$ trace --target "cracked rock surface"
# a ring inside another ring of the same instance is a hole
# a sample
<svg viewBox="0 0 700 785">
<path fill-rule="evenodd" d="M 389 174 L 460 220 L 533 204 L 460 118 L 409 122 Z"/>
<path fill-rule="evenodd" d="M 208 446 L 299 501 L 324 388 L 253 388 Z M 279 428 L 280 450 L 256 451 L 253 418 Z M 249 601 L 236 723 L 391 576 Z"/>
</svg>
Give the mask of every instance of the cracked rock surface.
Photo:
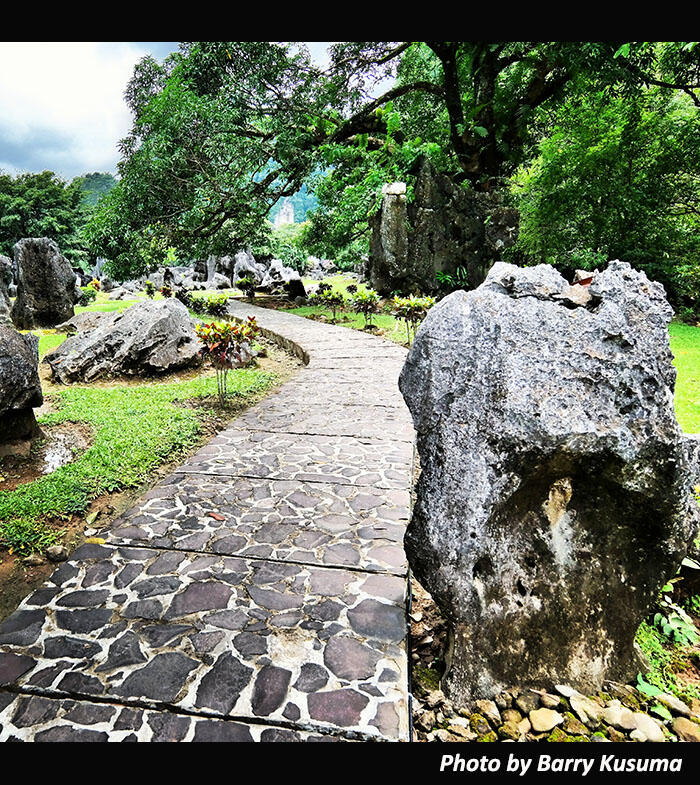
<svg viewBox="0 0 700 785">
<path fill-rule="evenodd" d="M 433 308 L 419 330 L 400 376 L 400 388 L 413 416 L 422 470 L 416 503 L 404 543 L 415 576 L 432 595 L 449 623 L 449 648 L 443 689 L 457 707 L 475 698 L 492 698 L 508 687 L 566 683 L 585 693 L 599 690 L 605 679 L 625 682 L 640 669 L 633 636 L 665 580 L 674 574 L 698 527 L 697 506 L 690 495 L 695 473 L 672 406 L 675 377 L 667 330 L 672 314 L 661 285 L 616 260 L 587 287 L 573 286 L 547 265 L 524 269 L 500 262 L 493 266 L 482 286 L 470 292 L 454 292 Z"/>
</svg>

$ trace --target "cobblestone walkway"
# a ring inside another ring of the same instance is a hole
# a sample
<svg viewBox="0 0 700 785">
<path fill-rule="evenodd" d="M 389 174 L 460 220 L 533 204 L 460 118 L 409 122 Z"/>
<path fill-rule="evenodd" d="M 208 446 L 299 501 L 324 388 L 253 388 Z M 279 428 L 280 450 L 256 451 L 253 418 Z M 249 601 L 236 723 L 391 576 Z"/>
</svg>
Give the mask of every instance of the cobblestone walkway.
<svg viewBox="0 0 700 785">
<path fill-rule="evenodd" d="M 0 740 L 232 740 L 257 741 L 378 739 L 408 740 L 407 569 L 401 541 L 409 512 L 413 429 L 396 384 L 406 351 L 373 336 L 235 302 L 231 313 L 242 318 L 253 312 L 262 327 L 286 338 L 308 363 L 294 378 L 236 420 L 119 519 L 101 544 L 84 544 L 0 626 Z"/>
</svg>

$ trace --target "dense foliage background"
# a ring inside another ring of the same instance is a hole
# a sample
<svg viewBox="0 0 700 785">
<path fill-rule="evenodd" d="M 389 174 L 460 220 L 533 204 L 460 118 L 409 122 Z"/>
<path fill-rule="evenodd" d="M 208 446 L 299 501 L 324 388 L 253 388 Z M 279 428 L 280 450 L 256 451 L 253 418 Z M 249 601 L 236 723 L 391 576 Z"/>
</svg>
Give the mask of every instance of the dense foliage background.
<svg viewBox="0 0 700 785">
<path fill-rule="evenodd" d="M 213 253 L 233 253 L 243 245 L 275 255 L 302 270 L 307 254 L 336 259 L 343 268 L 353 267 L 368 251 L 368 216 L 379 207 L 382 185 L 393 180 L 407 181 L 410 200 L 418 163 L 425 157 L 462 188 L 494 192 L 522 213 L 518 244 L 506 252 L 508 260 L 521 264 L 551 263 L 567 274 L 577 268 L 593 268 L 617 257 L 631 262 L 665 285 L 674 305 L 686 318 L 700 317 L 700 260 L 698 256 L 700 49 L 694 42 L 345 42 L 332 45 L 328 67 L 319 69 L 302 43 L 188 42 L 161 63 L 147 56 L 137 66 L 124 94 L 133 115 L 133 127 L 120 146 L 119 181 L 109 174 L 91 173 L 66 184 L 51 173 L 0 178 L 0 252 L 6 253 L 20 236 L 52 236 L 76 264 L 104 255 L 117 279 L 139 275 L 163 260 L 165 249 L 175 248 L 178 260 L 191 260 Z M 295 227 L 271 233 L 270 223 L 287 197 L 295 206 Z"/>
</svg>

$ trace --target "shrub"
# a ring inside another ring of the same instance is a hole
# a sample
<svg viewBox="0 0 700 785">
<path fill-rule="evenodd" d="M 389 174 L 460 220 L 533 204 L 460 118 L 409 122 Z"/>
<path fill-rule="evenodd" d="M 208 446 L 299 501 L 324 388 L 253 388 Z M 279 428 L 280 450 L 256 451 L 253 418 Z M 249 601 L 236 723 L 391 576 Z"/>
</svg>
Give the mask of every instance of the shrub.
<svg viewBox="0 0 700 785">
<path fill-rule="evenodd" d="M 407 340 L 410 345 L 418 327 L 425 317 L 428 311 L 435 303 L 435 299 L 429 296 L 421 297 L 412 295 L 408 297 L 395 296 L 392 302 L 391 312 L 396 318 L 405 322 L 407 333 Z"/>
<path fill-rule="evenodd" d="M 314 304 L 327 308 L 332 312 L 332 322 L 335 322 L 337 318 L 337 312 L 346 305 L 345 299 L 341 293 L 334 290 L 330 284 L 321 281 L 316 291 L 310 294 L 308 299 Z"/>
<path fill-rule="evenodd" d="M 226 315 L 229 298 L 227 294 L 220 294 L 216 295 L 205 295 L 201 296 L 191 295 L 191 307 L 197 313 L 221 317 Z"/>
<path fill-rule="evenodd" d="M 154 297 L 156 290 L 155 286 L 150 280 L 146 280 L 144 287 L 147 296 L 152 299 Z"/>
<path fill-rule="evenodd" d="M 173 295 L 173 290 L 171 286 L 164 284 L 160 289 L 161 295 L 165 298 L 171 298 Z"/>
<path fill-rule="evenodd" d="M 100 290 L 101 286 L 100 281 L 95 278 L 93 278 L 88 285 L 88 287 L 92 288 L 95 292 Z"/>
<path fill-rule="evenodd" d="M 372 315 L 378 312 L 380 297 L 378 293 L 372 289 L 358 290 L 355 285 L 355 291 L 351 293 L 351 304 L 352 308 L 355 312 L 360 313 L 364 316 L 365 328 L 372 327 Z M 348 292 L 350 291 L 350 287 L 348 287 Z"/>
<path fill-rule="evenodd" d="M 257 282 L 255 278 L 251 273 L 237 279 L 236 285 L 250 300 L 254 299 L 256 290 Z"/>
<path fill-rule="evenodd" d="M 180 288 L 175 291 L 174 296 L 188 309 L 193 307 L 192 302 L 192 295 L 190 291 L 184 288 Z"/>
<path fill-rule="evenodd" d="M 227 394 L 227 378 L 229 370 L 248 364 L 255 355 L 250 345 L 259 332 L 255 317 L 249 317 L 247 322 L 235 324 L 228 322 L 213 322 L 209 324 L 196 324 L 196 331 L 199 339 L 203 344 L 202 354 L 209 357 L 216 370 L 218 395 L 220 404 L 224 405 Z"/>
<path fill-rule="evenodd" d="M 87 306 L 96 299 L 97 294 L 97 290 L 89 284 L 88 286 L 84 287 L 80 287 L 81 295 L 78 301 L 78 305 L 83 306 Z"/>
</svg>

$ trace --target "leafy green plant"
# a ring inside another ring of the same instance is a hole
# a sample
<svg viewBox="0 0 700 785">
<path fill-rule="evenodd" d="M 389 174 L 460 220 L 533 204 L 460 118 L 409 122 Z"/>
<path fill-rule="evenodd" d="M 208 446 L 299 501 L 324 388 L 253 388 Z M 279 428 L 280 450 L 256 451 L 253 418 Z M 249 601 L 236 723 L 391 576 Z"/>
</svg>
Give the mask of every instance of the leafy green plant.
<svg viewBox="0 0 700 785">
<path fill-rule="evenodd" d="M 366 329 L 373 326 L 372 321 L 373 315 L 379 311 L 380 296 L 375 290 L 371 289 L 358 290 L 355 286 L 355 291 L 351 293 L 350 303 L 353 310 L 363 315 Z M 347 290 L 350 291 L 350 285 Z"/>
<path fill-rule="evenodd" d="M 209 357 L 216 371 L 219 402 L 223 406 L 226 402 L 228 373 L 231 369 L 241 367 L 248 364 L 254 358 L 254 351 L 251 345 L 259 332 L 255 317 L 250 316 L 246 323 L 214 322 L 207 324 L 197 324 L 195 329 L 199 338 L 203 345 L 203 353 Z"/>
<path fill-rule="evenodd" d="M 245 295 L 248 299 L 253 300 L 255 297 L 257 282 L 254 276 L 250 273 L 237 279 L 236 285 Z"/>
<path fill-rule="evenodd" d="M 453 273 L 448 273 L 441 271 L 436 272 L 436 279 L 442 288 L 451 291 L 462 289 L 471 289 L 472 285 L 470 279 L 467 268 L 463 266 L 459 266 Z"/>
<path fill-rule="evenodd" d="M 78 301 L 78 305 L 83 306 L 87 306 L 96 299 L 97 295 L 97 290 L 90 285 L 84 287 L 80 287 L 81 295 L 80 299 Z"/>
<path fill-rule="evenodd" d="M 171 286 L 164 284 L 160 289 L 161 295 L 165 298 L 171 298 L 173 295 L 173 290 Z"/>
<path fill-rule="evenodd" d="M 312 304 L 319 305 L 328 309 L 332 315 L 331 320 L 334 324 L 337 320 L 337 312 L 346 306 L 346 302 L 343 294 L 333 289 L 331 285 L 324 282 L 320 282 L 316 291 L 311 293 L 308 298 Z"/>
<path fill-rule="evenodd" d="M 152 299 L 155 295 L 156 289 L 155 284 L 149 280 L 146 280 L 144 287 L 147 296 Z"/>
<path fill-rule="evenodd" d="M 696 628 L 692 620 L 681 606 L 673 602 L 670 594 L 673 590 L 673 584 L 680 579 L 676 578 L 670 581 L 662 587 L 662 595 L 659 604 L 665 612 L 657 612 L 654 616 L 654 624 L 668 639 L 677 644 L 688 645 L 696 644 L 700 639 Z"/>
<path fill-rule="evenodd" d="M 421 297 L 412 295 L 408 297 L 395 296 L 391 305 L 391 311 L 395 318 L 404 321 L 406 327 L 407 339 L 407 343 L 410 344 L 415 336 L 418 327 L 425 317 L 428 311 L 435 303 L 435 299 L 429 296 Z"/>
<path fill-rule="evenodd" d="M 216 295 L 205 295 L 199 296 L 195 295 L 191 295 L 191 307 L 196 313 L 205 314 L 218 317 L 222 317 L 226 315 L 228 306 L 229 296 L 223 293 Z"/>
<path fill-rule="evenodd" d="M 181 287 L 176 290 L 174 296 L 188 309 L 192 307 L 192 295 L 190 291 L 186 289 Z"/>
</svg>

